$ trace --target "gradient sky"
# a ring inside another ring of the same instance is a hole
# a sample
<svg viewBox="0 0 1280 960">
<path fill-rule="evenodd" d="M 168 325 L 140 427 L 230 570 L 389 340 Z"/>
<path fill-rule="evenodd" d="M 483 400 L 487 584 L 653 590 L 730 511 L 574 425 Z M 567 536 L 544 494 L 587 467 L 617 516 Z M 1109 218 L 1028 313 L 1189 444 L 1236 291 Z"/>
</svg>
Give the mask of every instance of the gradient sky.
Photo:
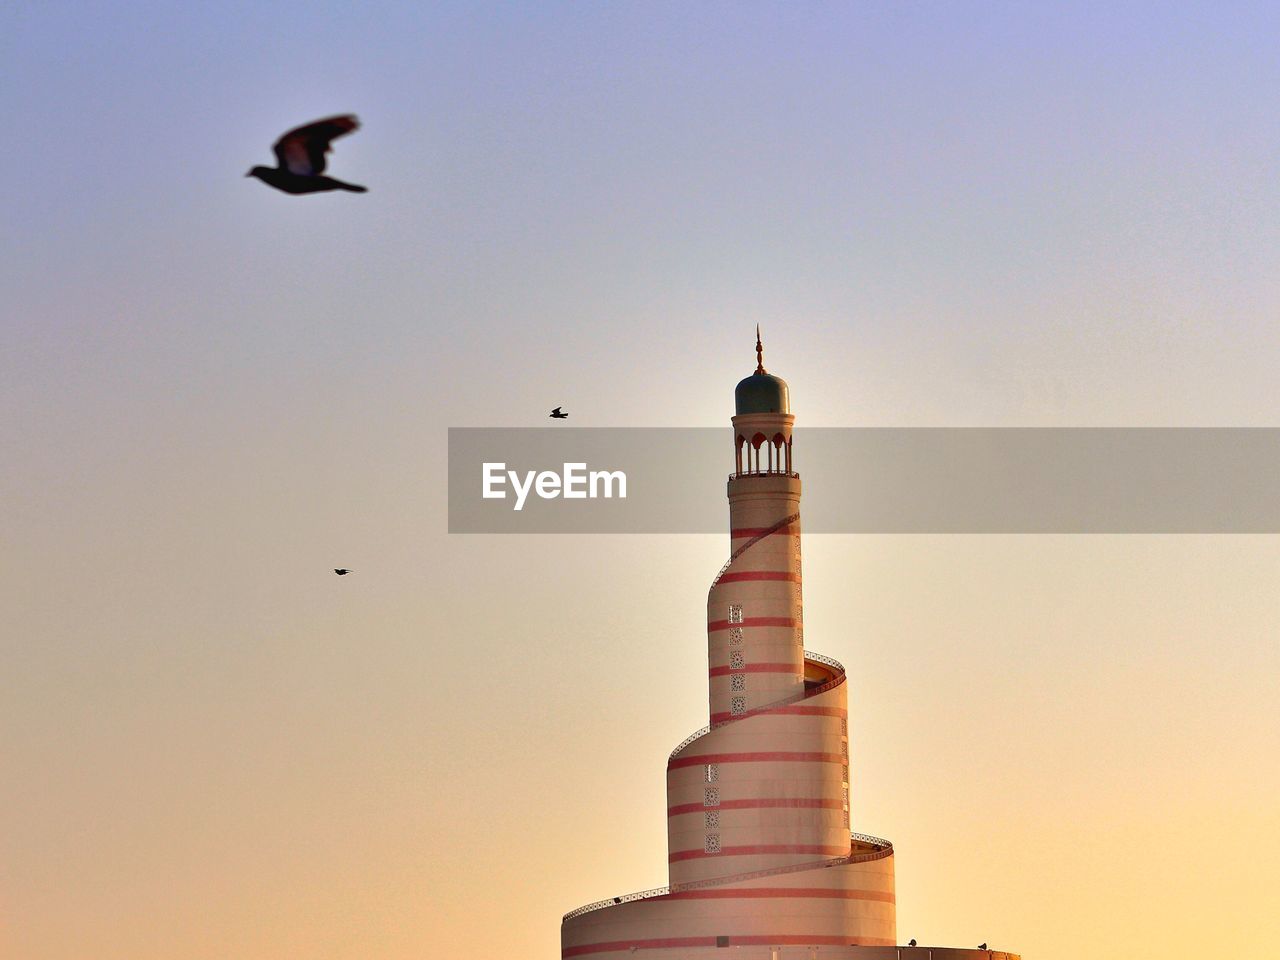
<svg viewBox="0 0 1280 960">
<path fill-rule="evenodd" d="M 17 960 L 397 960 L 427 956 L 557 957 L 559 915 L 581 903 L 666 882 L 663 766 L 668 750 L 706 720 L 704 591 L 728 550 L 722 537 L 448 537 L 443 455 L 449 425 L 540 426 L 557 403 L 581 426 L 726 425 L 761 322 L 770 370 L 788 378 L 799 426 L 1276 425 L 1280 399 L 1280 13 L 1274 4 L 813 4 L 31 3 L 0 5 L 0 98 L 10 135 L 0 159 L 0 655 L 0 955 Z M 1280 937 L 1280 642 L 1280 537 L 847 537 L 806 539 L 806 639 L 849 668 L 855 828 L 896 842 L 900 939 L 1018 949 L 1030 960 L 1131 957 L 1271 956 Z M 348 110 L 365 126 L 335 146 L 334 175 L 370 186 L 367 196 L 286 197 L 242 176 L 289 126 Z M 806 462 L 798 433 L 795 460 L 807 483 L 857 483 Z"/>
</svg>

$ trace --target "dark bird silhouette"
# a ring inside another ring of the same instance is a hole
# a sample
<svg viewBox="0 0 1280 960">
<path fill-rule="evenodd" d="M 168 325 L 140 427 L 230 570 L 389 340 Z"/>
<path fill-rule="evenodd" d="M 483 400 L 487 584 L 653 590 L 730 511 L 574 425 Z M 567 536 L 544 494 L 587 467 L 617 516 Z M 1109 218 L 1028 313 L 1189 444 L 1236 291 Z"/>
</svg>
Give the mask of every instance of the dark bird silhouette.
<svg viewBox="0 0 1280 960">
<path fill-rule="evenodd" d="M 340 576 L 344 576 L 353 571 L 347 568 L 334 568 L 334 573 Z"/>
<path fill-rule="evenodd" d="M 911 947 L 915 947 L 917 946 L 917 942 L 914 938 L 909 941 L 908 946 Z"/>
<path fill-rule="evenodd" d="M 561 407 L 557 406 L 550 414 L 550 418 L 563 419 L 568 418 L 569 414 L 562 412 Z"/>
<path fill-rule="evenodd" d="M 355 115 L 339 115 L 307 124 L 285 133 L 272 147 L 278 162 L 276 167 L 255 166 L 246 174 L 289 194 L 302 194 L 338 190 L 361 193 L 368 191 L 366 187 L 348 183 L 323 175 L 326 168 L 326 155 L 331 149 L 330 142 L 359 128 L 359 123 Z"/>
<path fill-rule="evenodd" d="M 984 942 L 978 945 L 977 949 L 985 951 L 988 950 L 988 945 Z"/>
</svg>

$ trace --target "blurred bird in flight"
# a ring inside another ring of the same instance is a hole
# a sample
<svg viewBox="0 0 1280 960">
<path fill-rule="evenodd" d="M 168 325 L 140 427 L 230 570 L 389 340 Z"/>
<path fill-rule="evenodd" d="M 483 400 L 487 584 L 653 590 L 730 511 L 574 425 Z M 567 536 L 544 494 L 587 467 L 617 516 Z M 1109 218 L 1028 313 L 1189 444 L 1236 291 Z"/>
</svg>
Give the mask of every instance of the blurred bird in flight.
<svg viewBox="0 0 1280 960">
<path fill-rule="evenodd" d="M 563 419 L 568 418 L 569 414 L 562 412 L 561 407 L 557 406 L 550 414 L 550 418 Z"/>
<path fill-rule="evenodd" d="M 330 142 L 359 128 L 359 123 L 355 115 L 339 115 L 307 124 L 285 133 L 272 147 L 278 161 L 276 167 L 255 166 L 246 174 L 289 194 L 302 194 L 338 190 L 360 193 L 367 192 L 366 187 L 348 183 L 323 175 L 326 168 L 326 155 L 331 149 Z"/>
<path fill-rule="evenodd" d="M 353 571 L 347 568 L 334 568 L 334 573 L 340 576 L 344 576 Z"/>
</svg>

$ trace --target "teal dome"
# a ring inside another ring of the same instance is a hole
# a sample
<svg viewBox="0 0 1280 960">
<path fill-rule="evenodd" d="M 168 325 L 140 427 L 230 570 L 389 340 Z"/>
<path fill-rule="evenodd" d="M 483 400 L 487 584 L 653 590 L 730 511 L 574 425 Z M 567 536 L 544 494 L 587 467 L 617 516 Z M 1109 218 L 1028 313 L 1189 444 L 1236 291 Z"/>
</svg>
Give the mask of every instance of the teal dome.
<svg viewBox="0 0 1280 960">
<path fill-rule="evenodd" d="M 782 414 L 789 414 L 789 391 L 786 382 L 780 378 L 763 372 L 758 372 L 739 382 L 735 389 L 735 399 L 736 415 L 777 413 Z"/>
</svg>

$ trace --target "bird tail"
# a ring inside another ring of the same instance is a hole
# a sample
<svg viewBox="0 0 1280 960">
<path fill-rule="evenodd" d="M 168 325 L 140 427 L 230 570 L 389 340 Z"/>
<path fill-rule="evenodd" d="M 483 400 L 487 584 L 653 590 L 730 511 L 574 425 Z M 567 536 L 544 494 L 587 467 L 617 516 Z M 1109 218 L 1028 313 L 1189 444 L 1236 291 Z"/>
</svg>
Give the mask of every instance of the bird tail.
<svg viewBox="0 0 1280 960">
<path fill-rule="evenodd" d="M 367 188 L 363 186 L 349 183 L 334 179 L 333 181 L 337 188 L 350 192 L 361 193 L 368 192 Z"/>
</svg>

